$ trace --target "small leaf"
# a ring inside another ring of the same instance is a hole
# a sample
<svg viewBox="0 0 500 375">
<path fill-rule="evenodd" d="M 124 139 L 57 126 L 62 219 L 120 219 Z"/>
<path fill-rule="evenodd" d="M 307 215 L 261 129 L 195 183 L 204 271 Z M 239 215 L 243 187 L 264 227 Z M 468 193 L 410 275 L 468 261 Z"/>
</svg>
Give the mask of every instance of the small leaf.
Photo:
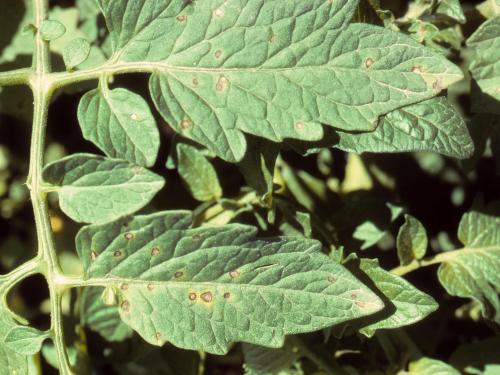
<svg viewBox="0 0 500 375">
<path fill-rule="evenodd" d="M 440 0 L 438 5 L 436 9 L 436 13 L 445 15 L 461 23 L 465 23 L 466 21 L 465 15 L 459 0 Z"/>
<path fill-rule="evenodd" d="M 62 36 L 66 32 L 66 28 L 63 24 L 56 20 L 45 20 L 42 24 L 39 31 L 42 39 L 46 41 L 51 41 L 57 39 Z"/>
<path fill-rule="evenodd" d="M 77 66 L 85 61 L 89 55 L 91 47 L 89 41 L 83 38 L 75 38 L 65 46 L 63 50 L 63 59 L 67 70 L 73 70 Z"/>
<path fill-rule="evenodd" d="M 418 361 L 410 362 L 409 367 L 408 375 L 460 375 L 460 372 L 451 366 L 441 361 L 424 357 Z"/>
<path fill-rule="evenodd" d="M 474 146 L 464 121 L 460 115 L 446 98 L 438 97 L 399 109 L 389 113 L 374 132 L 355 134 L 338 131 L 339 141 L 336 147 L 345 151 L 358 153 L 369 152 L 396 152 L 427 151 L 436 152 L 446 155 L 459 158 L 468 158 L 472 154 Z"/>
<path fill-rule="evenodd" d="M 269 347 L 281 347 L 287 334 L 313 331 L 375 312 L 382 308 L 381 301 L 343 267 L 322 254 L 320 244 L 315 241 L 297 238 L 277 238 L 255 239 L 255 228 L 242 225 L 227 225 L 219 227 L 190 228 L 192 215 L 188 212 L 168 211 L 145 216 L 138 216 L 103 225 L 86 226 L 77 234 L 76 247 L 84 266 L 86 279 L 104 286 L 114 286 L 120 295 L 120 317 L 151 344 L 161 346 L 167 341 L 181 348 L 199 350 L 220 354 L 226 353 L 232 342 L 241 341 Z"/>
<path fill-rule="evenodd" d="M 91 141 L 110 157 L 123 159 L 135 164 L 151 167 L 155 162 L 160 144 L 160 137 L 155 120 L 145 100 L 140 96 L 126 89 L 120 88 L 109 90 L 104 88 L 90 91 L 83 96 L 78 107 L 78 117 L 84 138 Z"/>
<path fill-rule="evenodd" d="M 366 250 L 374 245 L 384 237 L 386 231 L 377 227 L 374 223 L 370 221 L 366 221 L 357 227 L 356 228 L 353 234 L 353 238 L 362 241 L 361 250 Z"/>
<path fill-rule="evenodd" d="M 294 350 L 294 347 L 287 341 L 283 347 L 279 349 L 272 349 L 244 343 L 242 347 L 244 358 L 244 365 L 243 365 L 246 375 L 269 375 L 280 374 L 280 371 L 289 369 L 299 357 L 298 350 Z"/>
<path fill-rule="evenodd" d="M 177 167 L 179 174 L 194 198 L 200 201 L 209 201 L 219 199 L 222 195 L 222 190 L 215 169 L 199 149 L 193 146 L 183 143 L 178 143 L 176 147 L 177 155 Z"/>
<path fill-rule="evenodd" d="M 61 208 L 69 217 L 78 222 L 104 223 L 133 213 L 148 204 L 154 196 L 164 185 L 163 178 L 139 166 L 131 164 L 125 161 L 116 159 L 110 159 L 90 154 L 75 154 L 59 160 L 46 166 L 43 172 L 44 180 L 56 187 Z"/>
<path fill-rule="evenodd" d="M 382 269 L 378 264 L 378 260 L 361 259 L 360 268 L 367 274 L 377 287 L 394 305 L 396 309 L 389 317 L 365 327 L 361 329 L 361 333 L 369 337 L 373 336 L 377 329 L 397 328 L 415 323 L 423 319 L 438 308 L 438 305 L 432 297 L 420 291 L 411 284 L 402 278 Z"/>
<path fill-rule="evenodd" d="M 11 350 L 19 354 L 24 355 L 34 355 L 40 351 L 44 340 L 48 338 L 49 334 L 46 332 L 39 331 L 39 330 L 32 327 L 26 326 L 15 326 L 7 334 L 4 339 L 4 344 Z"/>
<path fill-rule="evenodd" d="M 465 247 L 462 249 L 442 254 L 444 259 L 438 270 L 439 281 L 450 295 L 474 299 L 481 304 L 483 316 L 500 324 L 500 303 L 497 288 L 500 282 L 500 206 L 493 204 L 487 208 L 480 211 L 472 211 L 464 215 L 459 225 L 458 237 Z"/>
<path fill-rule="evenodd" d="M 399 260 L 402 265 L 406 265 L 410 263 L 414 260 L 422 259 L 425 255 L 427 249 L 428 241 L 426 230 L 419 220 L 410 215 L 405 215 L 405 222 L 401 227 L 398 233 L 397 240 L 397 249 Z"/>
</svg>

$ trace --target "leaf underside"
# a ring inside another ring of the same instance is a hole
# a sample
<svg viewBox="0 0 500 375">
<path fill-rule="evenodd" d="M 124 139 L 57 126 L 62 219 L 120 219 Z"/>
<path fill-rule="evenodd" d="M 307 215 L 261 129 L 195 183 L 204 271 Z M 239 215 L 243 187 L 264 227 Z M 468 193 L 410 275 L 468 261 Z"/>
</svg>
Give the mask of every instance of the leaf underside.
<svg viewBox="0 0 500 375">
<path fill-rule="evenodd" d="M 116 288 L 119 301 L 119 311 L 121 318 L 151 344 L 160 345 L 167 341 L 181 348 L 202 350 L 219 354 L 226 353 L 232 342 L 241 341 L 269 347 L 282 347 L 285 335 L 313 331 L 378 311 L 384 306 L 376 295 L 356 279 L 343 267 L 322 254 L 317 241 L 295 238 L 255 239 L 255 229 L 241 225 L 229 225 L 222 227 L 190 228 L 191 217 L 189 213 L 171 211 L 121 220 L 110 224 L 86 226 L 77 236 L 77 250 L 83 262 L 86 276 L 90 284 Z"/>
</svg>

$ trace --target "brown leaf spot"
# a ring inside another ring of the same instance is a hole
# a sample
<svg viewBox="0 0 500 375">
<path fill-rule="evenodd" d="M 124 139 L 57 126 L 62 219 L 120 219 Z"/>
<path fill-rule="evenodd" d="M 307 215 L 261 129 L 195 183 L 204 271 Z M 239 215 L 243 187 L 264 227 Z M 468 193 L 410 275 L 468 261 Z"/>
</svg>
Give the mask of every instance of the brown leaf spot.
<svg viewBox="0 0 500 375">
<path fill-rule="evenodd" d="M 116 257 L 121 257 L 122 255 L 122 251 L 118 250 L 117 250 L 113 252 L 113 256 Z"/>
<path fill-rule="evenodd" d="M 213 297 L 211 292 L 206 292 L 202 294 L 200 295 L 202 296 L 200 296 L 203 301 L 208 303 L 212 301 Z"/>
<path fill-rule="evenodd" d="M 131 119 L 135 121 L 137 121 L 139 119 L 139 115 L 138 117 L 137 113 L 132 113 L 130 116 Z"/>
<path fill-rule="evenodd" d="M 216 59 L 220 59 L 222 56 L 222 50 L 218 50 L 216 51 L 215 51 L 214 55 Z"/>
<path fill-rule="evenodd" d="M 198 86 L 199 84 L 199 80 L 197 78 L 193 78 L 192 82 L 193 86 Z"/>
<path fill-rule="evenodd" d="M 175 272 L 174 276 L 175 278 L 179 278 L 183 276 L 185 274 L 181 271 L 176 271 L 178 272 Z"/>
<path fill-rule="evenodd" d="M 297 131 L 301 131 L 304 130 L 305 126 L 303 122 L 299 121 L 300 122 L 295 123 L 294 127 Z"/>
<path fill-rule="evenodd" d="M 221 75 L 218 80 L 216 86 L 216 90 L 219 91 L 224 91 L 227 87 L 229 83 L 229 81 L 225 76 Z"/>
<path fill-rule="evenodd" d="M 225 300 L 226 299 L 228 299 L 232 296 L 231 295 L 229 292 L 225 292 L 223 296 Z"/>
<path fill-rule="evenodd" d="M 196 293 L 189 293 L 188 297 L 191 301 L 195 301 L 197 297 Z"/>
<path fill-rule="evenodd" d="M 180 125 L 183 130 L 186 130 L 191 128 L 192 126 L 192 122 L 190 120 L 184 119 L 186 120 L 182 120 Z"/>
<path fill-rule="evenodd" d="M 134 240 L 134 234 L 130 232 L 128 232 L 124 234 L 124 238 L 128 241 L 132 240 L 133 238 Z"/>
<path fill-rule="evenodd" d="M 192 235 L 192 239 L 197 241 L 202 239 L 202 235 L 198 233 Z"/>
<path fill-rule="evenodd" d="M 374 64 L 374 60 L 373 59 L 369 57 L 369 59 L 368 57 L 365 61 L 365 65 L 367 69 L 368 68 L 370 67 Z"/>
<path fill-rule="evenodd" d="M 421 66 L 415 66 L 411 68 L 411 71 L 412 73 L 421 74 L 423 71 Z"/>
<path fill-rule="evenodd" d="M 159 254 L 160 253 L 160 249 L 157 247 L 153 247 L 151 250 L 151 256 L 155 256 Z"/>
<path fill-rule="evenodd" d="M 357 298 L 357 294 L 356 293 L 352 293 L 351 296 L 352 299 L 356 299 Z"/>
<path fill-rule="evenodd" d="M 223 9 L 222 8 L 218 8 L 214 11 L 214 15 L 218 17 L 223 17 L 225 13 Z"/>
<path fill-rule="evenodd" d="M 277 34 L 273 33 L 269 38 L 269 42 L 272 43 L 276 43 L 278 41 L 278 37 Z"/>
<path fill-rule="evenodd" d="M 98 254 L 93 250 L 92 250 L 90 255 L 91 261 L 95 261 L 97 257 Z"/>
<path fill-rule="evenodd" d="M 231 278 L 235 278 L 240 276 L 240 272 L 236 270 L 232 271 L 230 271 L 229 274 Z"/>
<path fill-rule="evenodd" d="M 128 284 L 126 283 L 124 283 L 120 286 L 121 290 L 128 290 Z"/>
<path fill-rule="evenodd" d="M 434 82 L 432 88 L 433 86 L 433 89 L 439 92 L 443 90 L 443 88 L 442 81 L 439 79 Z"/>
<path fill-rule="evenodd" d="M 362 301 L 355 301 L 355 303 L 358 307 L 363 308 L 367 307 L 366 306 L 366 302 Z"/>
<path fill-rule="evenodd" d="M 122 302 L 120 306 L 123 311 L 128 312 L 130 309 L 130 303 L 126 300 Z"/>
<path fill-rule="evenodd" d="M 328 281 L 331 283 L 335 283 L 337 279 L 335 276 L 332 275 L 328 277 Z"/>
<path fill-rule="evenodd" d="M 183 22 L 187 20 L 187 16 L 183 15 L 180 15 L 176 17 L 176 20 L 180 22 Z"/>
<path fill-rule="evenodd" d="M 148 283 L 147 286 L 147 290 L 152 291 L 154 289 L 154 285 L 152 283 Z"/>
</svg>

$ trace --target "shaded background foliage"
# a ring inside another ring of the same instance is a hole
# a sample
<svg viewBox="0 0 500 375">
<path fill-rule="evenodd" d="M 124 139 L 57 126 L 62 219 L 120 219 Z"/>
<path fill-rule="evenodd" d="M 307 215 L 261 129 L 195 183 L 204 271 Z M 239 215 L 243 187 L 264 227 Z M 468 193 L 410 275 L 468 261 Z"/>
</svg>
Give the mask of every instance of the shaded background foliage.
<svg viewBox="0 0 500 375">
<path fill-rule="evenodd" d="M 226 201 L 223 207 L 234 216 L 234 221 L 260 226 L 262 234 L 305 233 L 309 230 L 296 212 L 312 212 L 312 236 L 327 243 L 326 232 L 349 253 L 356 252 L 366 257 L 377 258 L 385 270 L 398 266 L 395 249 L 396 235 L 404 221 L 402 212 L 410 214 L 422 221 L 429 238 L 429 254 L 461 247 L 455 232 L 464 211 L 500 199 L 500 169 L 498 132 L 488 141 L 487 119 L 472 112 L 471 82 L 469 78 L 449 88 L 449 98 L 466 119 L 477 150 L 470 159 L 461 161 L 430 153 L 365 155 L 359 156 L 332 149 L 304 157 L 291 150 L 283 150 L 278 165 L 281 177 L 280 204 L 289 204 L 291 216 L 287 217 L 282 209 L 271 223 L 266 220 L 267 209 L 255 199 L 251 205 L 241 203 L 248 185 L 238 166 L 216 159 L 212 160 Z M 439 309 L 422 322 L 396 331 L 378 332 L 376 339 L 366 340 L 355 334 L 345 335 L 340 342 L 334 338 L 341 332 L 333 332 L 326 344 L 321 333 L 306 335 L 304 340 L 317 357 L 324 357 L 336 350 L 341 365 L 354 367 L 360 370 L 394 373 L 398 365 L 417 353 L 452 363 L 459 367 L 465 345 L 486 339 L 493 340 L 494 329 L 481 319 L 477 305 L 448 295 L 437 281 L 435 268 L 425 268 L 406 277 L 413 285 L 434 297 L 440 304 Z M 28 89 L 4 87 L 0 93 L 0 273 L 6 273 L 33 255 L 36 242 L 31 208 L 24 183 L 28 168 L 31 98 Z M 68 340 L 81 348 L 87 338 L 86 350 L 94 372 L 100 374 L 126 373 L 191 374 L 198 366 L 199 354 L 168 347 L 161 349 L 147 349 L 138 337 L 134 336 L 122 342 L 110 343 L 94 332 L 84 329 L 69 333 Z M 84 86 L 78 90 L 66 91 L 56 97 L 50 110 L 47 159 L 54 160 L 64 155 L 79 152 L 100 153 L 91 143 L 83 140 L 77 122 L 76 111 Z M 485 19 L 475 6 L 481 2 L 461 1 L 466 15 L 465 24 L 452 23 L 459 32 L 443 42 L 428 25 L 445 28 L 440 20 L 424 14 L 420 19 L 427 24 L 412 22 L 399 24 L 402 31 L 413 35 L 423 43 L 435 48 L 444 48 L 443 52 L 466 71 L 471 58 L 463 43 Z M 155 113 L 161 136 L 161 152 L 153 171 L 166 177 L 167 184 L 151 206 L 163 209 L 197 209 L 200 203 L 193 198 L 176 169 L 165 169 L 175 137 L 173 132 L 160 116 Z M 20 0 L 3 0 L 1 6 L 0 71 L 30 64 L 29 50 L 9 50 L 26 10 Z M 11 306 L 35 326 L 46 330 L 49 324 L 46 285 L 41 276 L 28 279 L 9 296 Z M 52 222 L 65 269 L 78 271 L 80 266 L 74 250 L 73 239 L 79 227 L 62 215 L 55 199 L 51 203 Z M 60 13 L 66 22 L 89 34 L 94 33 L 97 45 L 104 41 L 101 31 L 105 24 L 101 18 L 87 19 L 85 13 L 72 12 L 75 1 L 55 0 L 49 4 Z M 243 356 L 239 345 L 226 357 L 208 355 L 204 360 L 204 374 L 242 374 Z M 128 88 L 148 99 L 147 79 L 139 75 L 119 76 L 113 85 Z M 383 17 L 371 8 L 372 0 L 362 0 L 357 20 L 381 25 L 391 20 L 389 12 Z M 390 10 L 396 19 L 404 17 L 412 1 L 380 1 L 380 8 Z M 302 368 L 308 375 L 316 372 L 316 366 L 310 357 L 301 359 Z M 67 302 L 67 312 L 71 315 L 78 294 L 74 291 Z M 54 66 L 63 69 L 61 55 L 53 54 Z M 43 361 L 43 369 L 49 373 L 53 370 L 47 362 L 48 354 Z M 125 364 L 131 358 L 138 358 L 135 367 Z M 159 370 L 145 370 L 153 363 Z"/>
</svg>

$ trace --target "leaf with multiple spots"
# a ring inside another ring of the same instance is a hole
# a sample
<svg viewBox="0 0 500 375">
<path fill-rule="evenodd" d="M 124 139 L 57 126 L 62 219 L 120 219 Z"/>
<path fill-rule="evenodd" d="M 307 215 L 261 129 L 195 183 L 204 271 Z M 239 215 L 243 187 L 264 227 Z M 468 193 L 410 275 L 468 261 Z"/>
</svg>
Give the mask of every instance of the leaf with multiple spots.
<svg viewBox="0 0 500 375">
<path fill-rule="evenodd" d="M 440 55 L 422 46 L 407 36 L 368 24 L 349 24 L 357 5 L 357 0 L 313 1 L 292 0 L 285 3 L 280 0 L 212 0 L 191 2 L 184 0 L 153 1 L 99 0 L 112 40 L 113 52 L 108 64 L 110 69 L 152 72 L 149 86 L 156 107 L 170 125 L 184 136 L 199 142 L 224 159 L 233 162 L 242 160 L 247 148 L 246 133 L 279 142 L 287 138 L 311 141 L 323 138 L 323 124 L 347 131 L 370 131 L 377 127 L 380 116 L 398 108 L 430 98 L 463 76 L 461 71 Z"/>
<path fill-rule="evenodd" d="M 57 191 L 61 208 L 69 217 L 78 222 L 102 223 L 114 220 L 122 216 L 131 214 L 148 204 L 154 196 L 164 185 L 164 179 L 142 167 L 131 164 L 126 161 L 117 159 L 110 159 L 90 154 L 75 154 L 59 160 L 46 166 L 43 172 L 43 177 L 46 182 L 52 185 L 49 190 Z"/>
<path fill-rule="evenodd" d="M 255 239 L 255 228 L 242 225 L 191 228 L 191 213 L 174 211 L 122 219 L 109 224 L 87 226 L 80 231 L 76 239 L 77 250 L 83 263 L 88 285 L 99 285 L 114 289 L 117 296 L 121 318 L 151 344 L 160 345 L 167 341 L 181 348 L 202 350 L 219 354 L 226 353 L 231 343 L 241 341 L 271 347 L 282 347 L 285 335 L 312 331 L 373 313 L 381 309 L 383 305 L 376 295 L 354 277 L 343 267 L 321 254 L 319 242 L 298 238 L 277 238 Z"/>
</svg>

